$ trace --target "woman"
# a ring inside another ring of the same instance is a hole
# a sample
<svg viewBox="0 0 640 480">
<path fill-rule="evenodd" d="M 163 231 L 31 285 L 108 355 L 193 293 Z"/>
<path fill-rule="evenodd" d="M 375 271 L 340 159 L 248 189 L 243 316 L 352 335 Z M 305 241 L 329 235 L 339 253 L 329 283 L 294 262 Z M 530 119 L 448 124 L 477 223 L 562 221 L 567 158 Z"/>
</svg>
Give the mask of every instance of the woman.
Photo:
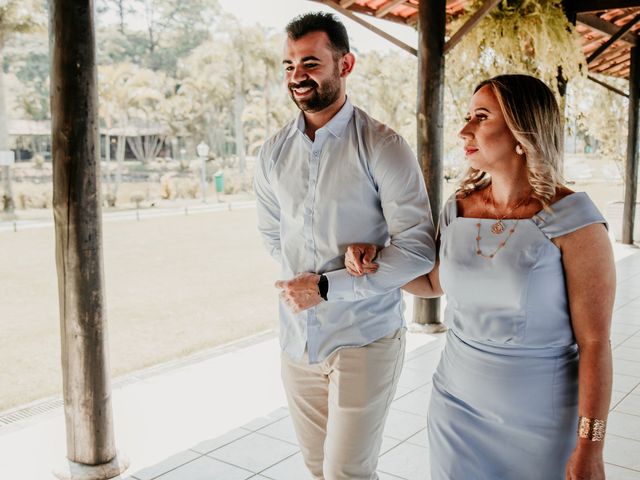
<svg viewBox="0 0 640 480">
<path fill-rule="evenodd" d="M 612 364 L 609 334 L 615 287 L 614 263 L 605 221 L 585 192 L 574 193 L 560 183 L 557 166 L 562 154 L 562 129 L 558 107 L 551 90 L 541 81 L 526 75 L 502 75 L 481 83 L 475 90 L 461 134 L 469 167 L 457 192 L 444 205 L 439 224 L 439 262 L 431 273 L 407 284 L 403 289 L 422 298 L 448 294 L 445 322 L 449 328 L 446 345 L 434 377 L 428 415 L 432 479 L 604 479 L 603 438 L 611 391 Z M 350 245 L 344 262 L 352 274 L 375 274 L 376 264 L 370 261 L 373 245 Z"/>
</svg>

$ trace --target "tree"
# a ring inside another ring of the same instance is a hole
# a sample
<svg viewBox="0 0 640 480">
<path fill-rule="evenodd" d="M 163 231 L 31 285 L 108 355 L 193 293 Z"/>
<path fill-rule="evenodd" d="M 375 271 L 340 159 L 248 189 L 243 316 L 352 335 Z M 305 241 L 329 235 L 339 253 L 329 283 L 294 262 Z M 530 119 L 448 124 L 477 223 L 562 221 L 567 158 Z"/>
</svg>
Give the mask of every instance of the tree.
<svg viewBox="0 0 640 480">
<path fill-rule="evenodd" d="M 9 42 L 5 50 L 5 58 L 11 71 L 20 82 L 20 87 L 16 93 L 16 105 L 20 110 L 12 115 L 35 120 L 45 120 L 50 118 L 50 63 L 48 39 L 43 31 L 28 35 L 20 35 Z"/>
<path fill-rule="evenodd" d="M 251 88 L 247 93 L 248 102 L 242 114 L 242 121 L 244 134 L 247 140 L 247 154 L 255 155 L 265 140 L 292 118 L 298 112 L 295 106 L 289 98 L 282 80 L 282 60 L 281 53 L 284 40 L 284 35 L 261 29 L 263 39 L 253 46 L 258 65 L 255 74 L 259 77 L 253 80 Z"/>
<path fill-rule="evenodd" d="M 203 140 L 210 144 L 212 154 L 223 155 L 226 151 L 225 146 L 232 130 L 230 106 L 233 100 L 232 90 L 218 71 L 225 62 L 225 51 L 219 45 L 209 41 L 196 48 L 190 55 L 179 63 L 174 95 L 170 97 L 165 109 L 167 119 L 173 135 L 193 138 L 189 149 L 195 153 L 195 145 Z"/>
<path fill-rule="evenodd" d="M 348 83 L 356 88 L 348 88 L 349 94 L 355 103 L 363 108 L 374 117 L 390 126 L 399 133 L 415 148 L 416 142 L 415 111 L 416 107 L 417 75 L 417 63 L 414 58 L 402 53 L 389 52 L 385 53 L 371 52 L 358 57 L 354 72 L 348 79 Z"/>
<path fill-rule="evenodd" d="M 571 108 L 575 113 L 577 129 L 596 141 L 597 147 L 596 151 L 602 159 L 614 161 L 621 178 L 625 179 L 624 170 L 624 163 L 626 159 L 628 116 L 628 100 L 621 96 L 591 82 L 584 81 L 579 90 L 580 94 L 571 104 Z M 625 80 L 608 77 L 606 81 L 624 91 L 625 87 Z"/>
<path fill-rule="evenodd" d="M 99 18 L 104 25 L 106 42 L 99 46 L 99 57 L 102 63 L 110 59 L 109 63 L 127 61 L 138 64 L 155 71 L 162 71 L 171 76 L 175 76 L 178 60 L 186 55 L 205 40 L 220 13 L 220 8 L 216 0 L 129 0 L 124 4 L 119 0 L 101 0 Z M 135 15 L 142 28 L 125 30 L 125 16 Z M 118 15 L 119 23 L 115 31 L 107 23 L 109 13 Z"/>
<path fill-rule="evenodd" d="M 227 81 L 233 88 L 233 112 L 235 140 L 240 172 L 244 173 L 246 162 L 246 150 L 244 130 L 242 122 L 246 101 L 246 96 L 255 84 L 257 88 L 259 72 L 257 68 L 260 59 L 259 48 L 263 40 L 262 32 L 257 28 L 244 28 L 237 23 L 232 26 L 227 45 L 229 59 L 223 71 Z"/>
<path fill-rule="evenodd" d="M 134 12 L 134 10 L 131 6 L 129 1 L 125 0 L 98 0 L 97 5 L 97 13 L 100 15 L 110 12 L 114 12 L 116 14 L 118 21 L 118 30 L 121 35 L 125 35 L 125 25 L 126 23 L 125 18 Z"/>
<path fill-rule="evenodd" d="M 254 153 L 257 145 L 263 142 L 268 131 L 282 123 L 283 118 L 289 114 L 289 102 L 272 102 L 273 95 L 280 89 L 279 72 L 281 61 L 278 53 L 282 38 L 259 26 L 245 27 L 235 23 L 230 31 L 217 33 L 193 51 L 178 67 L 176 95 L 171 99 L 170 116 L 174 132 L 184 132 L 200 139 L 206 139 L 216 153 L 224 154 L 229 139 L 233 139 L 240 170 L 244 171 L 246 150 Z"/>
<path fill-rule="evenodd" d="M 118 142 L 116 150 L 117 167 L 116 172 L 116 181 L 111 194 L 116 195 L 121 180 L 127 132 L 135 136 L 141 133 L 154 133 L 158 129 L 164 129 L 166 125 L 162 108 L 170 91 L 170 83 L 165 75 L 127 63 L 115 65 L 107 65 L 99 67 L 98 71 L 99 101 L 99 112 L 101 123 L 107 130 L 108 139 L 114 128 L 118 127 L 117 134 Z M 161 143 L 162 138 L 156 136 L 151 143 L 143 144 L 132 141 L 130 146 L 139 159 L 144 162 L 155 156 Z M 149 130 L 152 126 L 156 130 Z"/>
<path fill-rule="evenodd" d="M 18 33 L 32 32 L 38 29 L 43 29 L 46 24 L 46 17 L 43 2 L 36 0 L 7 0 L 0 5 L 0 67 L 0 114 L 0 151 L 8 151 L 8 142 L 7 117 L 4 87 L 4 69 L 3 52 L 7 42 L 12 36 Z M 11 170 L 9 166 L 2 166 L 2 172 L 4 180 L 3 208 L 5 212 L 10 213 L 14 211 L 14 203 L 11 182 Z"/>
</svg>

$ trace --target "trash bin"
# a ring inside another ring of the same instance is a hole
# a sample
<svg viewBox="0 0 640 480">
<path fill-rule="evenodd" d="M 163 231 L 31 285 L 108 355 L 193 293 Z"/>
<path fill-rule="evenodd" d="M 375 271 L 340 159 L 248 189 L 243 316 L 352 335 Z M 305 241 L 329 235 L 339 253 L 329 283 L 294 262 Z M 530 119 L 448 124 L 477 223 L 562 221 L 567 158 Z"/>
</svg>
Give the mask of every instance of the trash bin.
<svg viewBox="0 0 640 480">
<path fill-rule="evenodd" d="M 224 189 L 224 179 L 223 172 L 219 171 L 214 174 L 216 191 L 218 193 L 223 193 Z"/>
</svg>

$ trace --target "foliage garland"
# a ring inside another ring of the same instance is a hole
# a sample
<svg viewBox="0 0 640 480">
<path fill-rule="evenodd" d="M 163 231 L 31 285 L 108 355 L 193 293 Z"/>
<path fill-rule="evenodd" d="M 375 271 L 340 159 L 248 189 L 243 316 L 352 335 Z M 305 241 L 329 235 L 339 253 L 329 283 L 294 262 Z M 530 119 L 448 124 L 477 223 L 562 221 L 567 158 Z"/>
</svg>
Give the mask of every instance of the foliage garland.
<svg viewBox="0 0 640 480">
<path fill-rule="evenodd" d="M 527 73 L 542 79 L 558 94 L 557 76 L 560 67 L 564 78 L 571 80 L 586 71 L 586 63 L 578 41 L 578 34 L 563 12 L 561 0 L 503 0 L 471 30 L 453 50 L 447 59 L 447 75 L 450 82 L 459 88 L 464 86 L 470 97 L 474 85 L 485 79 L 502 73 Z M 483 0 L 476 0 L 470 4 L 466 14 L 450 24 L 451 31 L 456 32 L 482 4 Z"/>
</svg>

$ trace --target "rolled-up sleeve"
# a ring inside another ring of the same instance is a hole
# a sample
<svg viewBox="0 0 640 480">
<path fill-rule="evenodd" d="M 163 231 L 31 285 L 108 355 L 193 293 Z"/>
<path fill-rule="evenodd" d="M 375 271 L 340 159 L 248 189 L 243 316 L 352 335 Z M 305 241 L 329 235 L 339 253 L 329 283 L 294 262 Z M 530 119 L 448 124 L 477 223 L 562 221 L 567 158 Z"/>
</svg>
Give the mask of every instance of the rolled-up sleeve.
<svg viewBox="0 0 640 480">
<path fill-rule="evenodd" d="M 270 156 L 268 154 L 269 148 L 264 145 L 258 156 L 254 178 L 254 189 L 256 196 L 256 203 L 258 222 L 258 229 L 262 237 L 264 243 L 270 255 L 279 262 L 281 261 L 280 213 L 280 206 L 269 180 L 269 173 L 272 167 Z"/>
<path fill-rule="evenodd" d="M 382 294 L 401 287 L 412 279 L 429 272 L 433 268 L 435 261 L 434 227 L 427 194 L 422 173 L 416 158 L 410 148 L 400 136 L 394 135 L 382 141 L 371 163 L 371 172 L 378 189 L 382 211 L 388 227 L 390 241 L 378 254 L 376 261 L 379 265 L 377 273 L 358 277 L 350 276 L 345 269 L 338 270 L 326 273 L 329 283 L 328 301 L 352 301 Z M 354 244 L 360 239 L 354 238 Z"/>
</svg>

